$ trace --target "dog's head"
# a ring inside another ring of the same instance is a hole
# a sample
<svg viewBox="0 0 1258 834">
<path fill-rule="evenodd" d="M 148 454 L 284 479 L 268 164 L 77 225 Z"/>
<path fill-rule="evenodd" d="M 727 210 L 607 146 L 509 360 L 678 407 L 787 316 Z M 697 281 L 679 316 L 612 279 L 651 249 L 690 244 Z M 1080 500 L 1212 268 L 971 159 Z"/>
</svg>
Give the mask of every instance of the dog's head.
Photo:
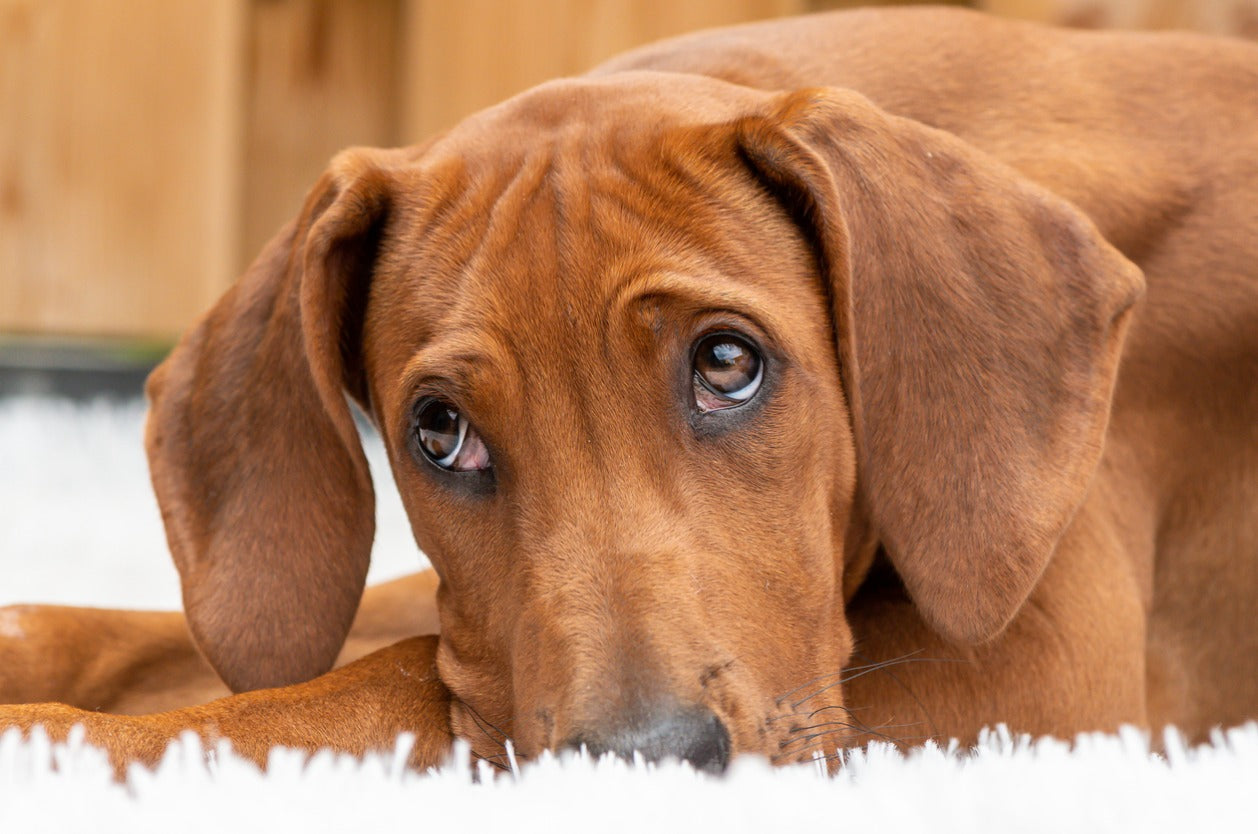
<svg viewBox="0 0 1258 834">
<path fill-rule="evenodd" d="M 635 74 L 550 84 L 483 113 L 418 151 L 349 151 L 336 158 L 300 213 L 154 375 L 148 440 L 154 478 L 197 643 L 234 689 L 289 683 L 327 670 L 345 637 L 362 589 L 373 533 L 373 492 L 346 395 L 378 425 L 418 542 L 440 573 L 441 675 L 453 694 L 454 729 L 474 739 L 509 733 L 524 753 L 583 743 L 597 750 L 681 756 L 717 767 L 734 751 L 778 753 L 782 694 L 840 671 L 853 648 L 844 608 L 881 546 L 924 619 L 949 641 L 980 642 L 1000 633 L 1030 593 L 1085 490 L 1100 453 L 1125 322 L 1142 279 L 1077 210 L 953 137 L 881 111 L 856 94 L 831 89 L 767 95 L 696 78 Z M 809 709 L 842 704 L 841 686 L 825 686 Z"/>
</svg>

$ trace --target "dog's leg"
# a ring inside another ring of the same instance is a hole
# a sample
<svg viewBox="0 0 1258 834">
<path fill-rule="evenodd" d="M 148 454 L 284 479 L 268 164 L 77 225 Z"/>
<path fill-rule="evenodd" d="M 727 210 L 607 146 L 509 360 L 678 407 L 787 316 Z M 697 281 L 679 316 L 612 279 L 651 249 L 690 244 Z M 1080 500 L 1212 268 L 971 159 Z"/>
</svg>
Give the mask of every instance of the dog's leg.
<svg viewBox="0 0 1258 834">
<path fill-rule="evenodd" d="M 134 611 L 30 605 L 0 608 L 0 703 L 58 702 L 86 710 L 125 714 L 161 712 L 204 702 L 230 694 L 227 688 L 193 645 L 183 613 Z M 436 633 L 435 574 L 429 570 L 368 588 L 338 662 L 340 666 L 408 636 Z"/>
<path fill-rule="evenodd" d="M 413 768 L 425 768 L 441 763 L 450 748 L 449 694 L 437 676 L 435 662 L 438 638 L 426 635 L 401 641 L 306 683 L 270 690 L 259 690 L 219 699 L 211 703 L 153 715 L 129 716 L 98 713 L 58 704 L 0 706 L 0 730 L 15 726 L 26 732 L 41 725 L 55 742 L 66 739 L 74 725 L 84 725 L 87 741 L 104 749 L 120 778 L 130 763 L 155 766 L 171 741 L 188 731 L 197 734 L 207 748 L 226 738 L 237 753 L 264 767 L 270 748 L 279 745 L 314 752 L 323 748 L 355 755 L 393 750 L 398 734 L 408 732 L 417 737 L 408 761 Z"/>
<path fill-rule="evenodd" d="M 183 615 L 177 612 L 134 611 L 35 605 L 18 605 L 0 609 L 0 703 L 30 703 L 57 701 L 85 709 L 127 713 L 153 711 L 206 701 L 229 692 L 197 651 L 189 635 Z"/>
</svg>

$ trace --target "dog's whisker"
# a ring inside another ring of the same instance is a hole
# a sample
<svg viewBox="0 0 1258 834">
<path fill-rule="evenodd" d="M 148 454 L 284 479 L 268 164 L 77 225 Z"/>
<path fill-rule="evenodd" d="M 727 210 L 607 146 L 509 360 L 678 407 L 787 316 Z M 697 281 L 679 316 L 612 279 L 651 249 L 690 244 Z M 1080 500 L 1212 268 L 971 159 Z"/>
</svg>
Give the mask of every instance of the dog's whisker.
<svg viewBox="0 0 1258 834">
<path fill-rule="evenodd" d="M 822 752 L 827 742 L 819 742 L 808 747 L 801 748 L 785 753 L 776 754 L 770 758 L 774 764 L 795 760 L 811 750 L 815 751 L 813 761 L 837 761 L 842 765 L 853 750 L 859 749 L 859 746 L 853 747 L 839 747 L 832 753 L 827 754 Z M 893 739 L 885 739 L 900 748 L 921 741 L 929 740 L 933 736 L 920 735 L 916 736 L 903 736 Z"/>
<path fill-rule="evenodd" d="M 509 758 L 506 747 L 509 742 L 509 736 L 491 722 L 486 719 L 473 707 L 464 700 L 459 699 L 458 703 L 463 707 L 486 741 L 504 751 L 489 757 L 479 754 L 474 754 L 487 761 L 491 759 Z M 490 763 L 510 771 L 510 766 L 490 761 Z M 496 733 L 498 738 L 491 734 Z"/>
<path fill-rule="evenodd" d="M 825 737 L 816 739 L 805 745 L 788 750 L 783 748 L 769 758 L 775 764 L 791 761 L 797 761 L 811 753 L 824 752 L 828 750 L 834 751 L 833 755 L 837 755 L 853 747 L 844 743 L 842 738 L 836 738 L 834 734 L 829 734 Z"/>
<path fill-rule="evenodd" d="M 504 743 L 509 739 L 509 735 L 492 723 L 483 717 L 477 710 L 464 700 L 460 699 L 459 702 L 468 712 L 481 730 L 488 736 L 490 729 L 499 736 L 498 743 Z"/>
<path fill-rule="evenodd" d="M 861 721 L 857 717 L 853 716 L 852 712 L 847 711 L 851 721 L 849 723 L 863 731 L 871 731 L 874 729 L 865 722 Z M 809 714 L 809 718 L 815 717 L 817 713 L 821 712 L 821 709 L 814 709 L 814 711 Z"/>
<path fill-rule="evenodd" d="M 780 752 L 773 757 L 774 761 L 790 758 L 796 758 L 811 751 L 820 749 L 834 743 L 839 753 L 860 746 L 841 743 L 841 739 L 855 735 L 865 735 L 901 747 L 933 737 L 928 735 L 893 735 L 884 731 L 913 726 L 916 724 L 890 724 L 876 728 L 866 728 L 838 727 L 827 731 L 815 733 L 785 742 L 779 746 Z M 795 742 L 811 742 L 788 750 Z M 851 733 L 854 728 L 857 732 Z"/>
<path fill-rule="evenodd" d="M 867 710 L 873 708 L 869 706 L 861 707 L 849 707 L 845 705 L 832 704 L 817 708 L 806 713 L 796 713 L 799 715 L 805 715 L 809 718 L 812 718 L 823 712 L 836 709 L 844 711 L 856 721 L 855 713 L 858 711 Z"/>
<path fill-rule="evenodd" d="M 502 772 L 512 772 L 509 766 L 496 760 L 499 756 L 485 756 L 473 753 L 474 758 L 478 761 L 481 761 Z"/>
<path fill-rule="evenodd" d="M 847 722 L 831 721 L 795 728 L 792 732 L 801 732 L 828 727 L 846 727 L 856 729 L 865 733 L 872 733 L 882 730 L 920 726 L 923 722 L 909 722 L 881 725 L 877 728 L 872 728 L 859 722 Z"/>
<path fill-rule="evenodd" d="M 917 705 L 926 719 L 931 731 L 932 737 L 939 737 L 938 728 L 925 704 L 922 700 L 900 677 L 890 670 L 884 670 L 886 675 L 910 697 Z"/>
<path fill-rule="evenodd" d="M 792 709 L 796 709 L 808 701 L 837 686 L 843 685 L 872 673 L 885 670 L 891 667 L 912 663 L 961 662 L 951 658 L 925 658 L 915 657 L 921 650 L 917 650 L 889 660 L 876 663 L 867 664 L 857 667 L 849 667 L 844 670 L 843 675 L 839 680 L 825 686 L 813 693 L 792 703 Z"/>
<path fill-rule="evenodd" d="M 779 749 L 784 750 L 794 744 L 810 741 L 817 738 L 832 735 L 842 731 L 859 729 L 854 725 L 843 722 L 832 722 L 834 726 L 819 732 L 795 736 L 787 739 L 779 743 Z M 810 728 L 801 728 L 801 731 L 805 729 Z"/>
<path fill-rule="evenodd" d="M 836 677 L 840 677 L 848 673 L 874 667 L 879 663 L 867 663 L 856 666 L 846 666 L 836 672 L 828 673 L 818 676 L 780 695 L 776 700 L 779 704 L 803 689 L 825 680 Z M 918 654 L 923 650 L 919 649 L 902 656 L 909 657 Z"/>
<path fill-rule="evenodd" d="M 820 713 L 835 709 L 844 711 L 850 720 L 823 722 L 814 724 L 793 726 L 789 729 L 789 733 L 794 734 L 808 730 L 829 726 L 846 726 L 863 733 L 875 733 L 877 729 L 862 721 L 854 714 L 852 710 L 842 705 L 835 704 L 814 710 L 793 712 L 771 718 L 770 722 L 786 719 L 801 719 L 805 721 L 811 721 Z M 856 709 L 869 709 L 865 707 Z M 790 742 L 782 742 L 783 745 Z"/>
<path fill-rule="evenodd" d="M 770 724 L 794 718 L 813 719 L 817 714 L 830 710 L 841 710 L 847 713 L 856 721 L 856 712 L 872 709 L 872 706 L 856 707 L 850 707 L 840 704 L 829 704 L 818 708 L 809 710 L 797 710 L 773 716 L 766 719 L 766 723 Z"/>
<path fill-rule="evenodd" d="M 497 746 L 502 746 L 503 741 L 496 738 L 491 734 L 489 729 L 481 719 L 473 713 L 469 714 L 480 733 L 488 740 Z"/>
<path fill-rule="evenodd" d="M 891 735 L 883 731 L 917 725 L 913 724 L 895 724 L 883 725 L 877 728 L 869 728 L 843 722 L 832 722 L 836 725 L 834 728 L 790 739 L 780 744 L 779 748 L 785 752 L 786 748 L 793 744 L 838 735 L 851 735 L 853 730 L 857 734 L 875 737 L 898 745 L 904 743 L 904 737 Z M 807 748 L 797 748 L 792 752 L 798 752 Z"/>
</svg>

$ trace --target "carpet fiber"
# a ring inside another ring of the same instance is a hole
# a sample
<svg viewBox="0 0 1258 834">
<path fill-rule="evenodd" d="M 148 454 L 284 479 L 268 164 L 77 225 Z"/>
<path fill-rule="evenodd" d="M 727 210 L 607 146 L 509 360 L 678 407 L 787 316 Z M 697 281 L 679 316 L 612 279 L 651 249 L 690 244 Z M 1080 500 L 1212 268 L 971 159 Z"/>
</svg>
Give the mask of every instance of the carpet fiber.
<svg viewBox="0 0 1258 834">
<path fill-rule="evenodd" d="M 244 830 L 430 831 L 454 824 L 467 831 L 788 831 L 806 825 L 832 830 L 877 832 L 1258 831 L 1258 724 L 1217 735 L 1211 744 L 1187 750 L 1173 734 L 1157 756 L 1140 733 L 1081 737 L 1072 746 L 1056 740 L 1031 741 L 992 731 L 974 751 L 926 748 L 905 756 L 883 746 L 853 754 L 839 776 L 824 776 L 813 765 L 773 770 L 756 760 L 740 759 L 725 779 L 706 778 L 680 766 L 645 767 L 573 758 L 535 762 L 518 773 L 479 779 L 461 757 L 435 774 L 411 775 L 397 767 L 402 754 L 359 762 L 325 754 L 308 761 L 292 751 L 275 750 L 266 775 L 221 748 L 205 754 L 193 741 L 174 746 L 156 772 L 134 769 L 126 785 L 115 784 L 100 752 L 78 743 L 52 747 L 45 739 L 0 735 L 0 831 L 166 832 Z M 139 404 L 77 406 L 50 400 L 0 399 L 0 603 L 35 602 L 154 608 L 178 607 L 180 597 L 147 479 L 141 444 L 143 412 Z M 370 581 L 386 579 L 421 567 L 379 446 L 369 444 L 369 459 L 379 483 L 379 532 Z"/>
</svg>

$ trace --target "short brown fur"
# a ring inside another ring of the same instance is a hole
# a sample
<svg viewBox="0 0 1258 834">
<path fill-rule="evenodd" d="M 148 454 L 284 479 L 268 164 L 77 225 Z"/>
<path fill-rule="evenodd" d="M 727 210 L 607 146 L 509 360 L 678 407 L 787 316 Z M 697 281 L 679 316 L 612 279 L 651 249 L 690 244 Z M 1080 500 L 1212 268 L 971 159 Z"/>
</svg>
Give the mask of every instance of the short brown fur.
<svg viewBox="0 0 1258 834">
<path fill-rule="evenodd" d="M 1071 33 L 940 9 L 852 12 L 703 33 L 631 52 L 584 77 L 546 84 L 485 112 L 418 149 L 342 153 L 292 222 L 152 377 L 148 450 L 198 656 L 178 615 L 10 608 L 28 638 L 0 643 L 0 696 L 71 704 L 4 707 L 0 720 L 63 734 L 76 720 L 122 764 L 153 759 L 182 729 L 229 740 L 257 760 L 275 743 L 356 751 L 387 749 L 402 728 L 419 734 L 415 765 L 438 762 L 455 734 L 496 762 L 509 735 L 522 755 L 638 725 L 660 711 L 700 704 L 727 728 L 731 750 L 788 761 L 872 739 L 973 738 L 985 724 L 1048 734 L 1176 724 L 1193 738 L 1258 715 L 1258 513 L 1258 47 L 1185 35 Z M 345 395 L 378 425 L 417 540 L 437 571 L 368 592 L 355 621 L 372 535 L 373 494 Z M 689 347 L 706 332 L 738 330 L 764 349 L 767 381 L 755 404 L 718 422 L 693 410 Z M 413 406 L 424 394 L 456 402 L 486 440 L 496 464 L 490 478 L 442 475 L 413 446 Z M 236 691 L 281 686 L 140 718 L 96 714 L 173 708 L 219 694 L 213 667 Z M 404 641 L 319 678 L 335 662 L 412 634 L 438 632 L 441 637 Z"/>
</svg>

